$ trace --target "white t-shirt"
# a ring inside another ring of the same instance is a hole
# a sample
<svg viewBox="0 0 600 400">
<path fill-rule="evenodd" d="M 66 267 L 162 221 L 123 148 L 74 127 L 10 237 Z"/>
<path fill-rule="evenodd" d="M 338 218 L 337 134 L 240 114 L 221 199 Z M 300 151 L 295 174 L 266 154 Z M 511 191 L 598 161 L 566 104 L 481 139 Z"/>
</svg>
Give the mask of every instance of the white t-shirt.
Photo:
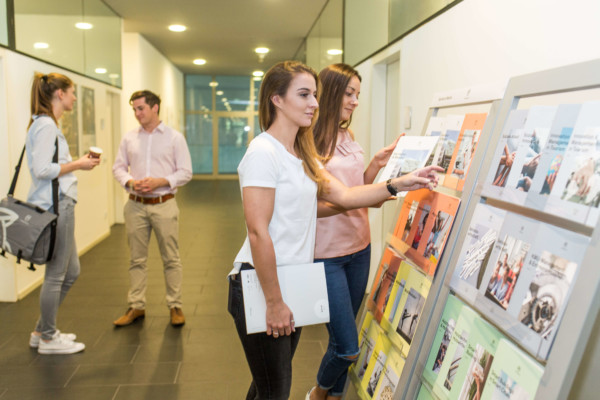
<svg viewBox="0 0 600 400">
<path fill-rule="evenodd" d="M 317 184 L 308 177 L 304 170 L 302 161 L 290 154 L 280 142 L 264 131 L 253 140 L 238 167 L 238 171 L 241 188 L 248 187 L 262 187 L 275 188 L 275 197 L 273 213 L 268 230 L 273 243 L 277 266 L 312 263 L 314 259 L 317 209 Z M 235 259 L 233 273 L 239 272 L 242 263 L 246 262 L 253 265 L 253 261 L 248 237 L 246 237 L 241 249 Z"/>
</svg>

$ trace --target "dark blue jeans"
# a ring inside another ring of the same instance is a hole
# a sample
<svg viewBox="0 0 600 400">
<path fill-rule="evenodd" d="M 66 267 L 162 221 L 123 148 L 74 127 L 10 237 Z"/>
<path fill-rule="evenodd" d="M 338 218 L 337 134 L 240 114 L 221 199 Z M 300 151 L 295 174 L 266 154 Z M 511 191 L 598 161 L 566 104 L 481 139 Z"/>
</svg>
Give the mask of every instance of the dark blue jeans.
<svg viewBox="0 0 600 400">
<path fill-rule="evenodd" d="M 229 289 L 228 309 L 234 320 L 253 379 L 245 400 L 261 400 L 265 399 L 280 400 L 285 400 L 289 399 L 292 380 L 292 359 L 300 339 L 301 328 L 297 328 L 290 336 L 281 336 L 276 339 L 264 333 L 247 334 L 241 281 L 238 274 L 230 278 Z M 245 263 L 243 269 L 248 269 Z"/>
<path fill-rule="evenodd" d="M 357 329 L 355 320 L 365 292 L 369 273 L 371 248 L 369 244 L 365 249 L 350 255 L 325 259 L 316 259 L 315 262 L 324 261 L 330 311 L 330 323 L 326 325 L 329 332 L 329 344 L 320 366 L 317 377 L 317 383 L 323 389 L 327 389 L 330 396 L 342 396 L 345 385 L 349 366 L 354 362 L 351 358 L 359 354 Z"/>
</svg>

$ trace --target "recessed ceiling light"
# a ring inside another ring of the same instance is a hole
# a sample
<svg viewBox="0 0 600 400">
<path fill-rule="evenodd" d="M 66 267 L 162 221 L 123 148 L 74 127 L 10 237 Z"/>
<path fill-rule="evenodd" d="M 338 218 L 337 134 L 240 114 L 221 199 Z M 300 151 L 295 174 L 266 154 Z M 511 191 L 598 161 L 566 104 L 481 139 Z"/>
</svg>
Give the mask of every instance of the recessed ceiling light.
<svg viewBox="0 0 600 400">
<path fill-rule="evenodd" d="M 257 71 L 253 71 L 252 74 L 255 77 L 262 77 L 264 74 L 264 72 L 259 70 L 255 70 Z"/>
<path fill-rule="evenodd" d="M 261 81 L 262 79 L 262 77 L 255 77 L 257 76 L 253 77 L 253 81 Z"/>
<path fill-rule="evenodd" d="M 216 95 L 221 96 L 225 93 L 224 92 L 220 90 L 216 92 Z"/>
<path fill-rule="evenodd" d="M 343 50 L 339 49 L 329 49 L 328 51 L 327 49 L 327 54 L 332 55 L 341 55 L 343 52 Z"/>
<path fill-rule="evenodd" d="M 225 98 L 220 99 L 223 100 L 221 101 L 225 103 L 229 100 L 228 99 L 224 97 Z"/>
<path fill-rule="evenodd" d="M 216 87 L 218 86 L 218 82 L 214 81 L 211 81 L 209 84 L 210 87 Z"/>
<path fill-rule="evenodd" d="M 204 59 L 198 58 L 200 59 L 194 59 L 193 62 L 195 65 L 202 65 L 206 64 L 206 60 Z"/>
<path fill-rule="evenodd" d="M 173 24 L 168 27 L 169 30 L 175 32 L 182 32 L 186 30 L 187 28 L 186 26 L 177 24 Z"/>
<path fill-rule="evenodd" d="M 251 128 L 249 128 L 251 127 L 247 125 L 244 127 L 244 131 L 247 132 L 249 132 Z"/>
<path fill-rule="evenodd" d="M 263 47 L 259 47 L 255 49 L 255 52 L 258 54 L 265 54 L 269 52 L 270 50 L 269 48 Z"/>
<path fill-rule="evenodd" d="M 93 26 L 91 23 L 83 22 L 79 22 L 75 24 L 75 26 L 76 28 L 84 30 L 88 30 L 93 28 Z"/>
<path fill-rule="evenodd" d="M 36 49 L 45 49 L 49 48 L 49 44 L 44 42 L 37 42 L 32 46 Z"/>
<path fill-rule="evenodd" d="M 95 71 L 98 74 L 104 74 L 108 71 L 107 70 L 106 68 L 98 67 L 100 68 L 96 68 Z"/>
</svg>

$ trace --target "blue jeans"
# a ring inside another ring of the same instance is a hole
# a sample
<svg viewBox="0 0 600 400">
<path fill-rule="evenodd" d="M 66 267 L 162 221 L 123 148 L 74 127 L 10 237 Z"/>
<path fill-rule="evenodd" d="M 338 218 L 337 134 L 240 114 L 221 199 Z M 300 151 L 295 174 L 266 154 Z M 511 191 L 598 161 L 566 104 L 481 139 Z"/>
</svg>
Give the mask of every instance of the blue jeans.
<svg viewBox="0 0 600 400">
<path fill-rule="evenodd" d="M 349 255 L 325 259 L 316 259 L 315 262 L 324 262 L 330 310 L 330 323 L 326 325 L 329 332 L 329 344 L 320 366 L 317 377 L 317 384 L 323 389 L 328 390 L 329 396 L 342 396 L 345 385 L 349 366 L 355 361 L 355 357 L 359 354 L 357 329 L 355 320 L 365 293 L 369 273 L 371 248 L 369 244 L 365 249 Z"/>
<path fill-rule="evenodd" d="M 260 400 L 264 399 L 281 400 L 289 400 L 292 380 L 292 359 L 300 339 L 301 328 L 297 328 L 290 336 L 282 336 L 276 339 L 264 333 L 246 334 L 245 312 L 240 274 L 230 277 L 229 289 L 228 310 L 234 320 L 239 337 L 241 341 L 253 380 L 247 393 L 246 400 Z M 248 269 L 249 264 L 244 264 L 242 269 Z"/>
</svg>

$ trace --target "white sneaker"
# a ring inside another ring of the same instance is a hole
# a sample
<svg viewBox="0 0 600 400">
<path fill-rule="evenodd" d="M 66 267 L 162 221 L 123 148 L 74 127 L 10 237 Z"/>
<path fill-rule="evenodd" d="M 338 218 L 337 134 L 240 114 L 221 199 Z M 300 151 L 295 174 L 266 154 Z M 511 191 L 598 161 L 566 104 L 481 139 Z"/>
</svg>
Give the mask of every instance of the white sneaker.
<svg viewBox="0 0 600 400">
<path fill-rule="evenodd" d="M 40 340 L 41 340 L 41 335 L 37 335 L 33 331 L 30 336 L 29 346 L 32 348 L 38 348 Z M 76 337 L 76 335 L 72 333 L 62 333 L 58 330 L 57 329 L 53 337 L 59 336 L 67 340 L 74 341 L 75 341 Z"/>
<path fill-rule="evenodd" d="M 61 337 L 63 335 L 59 335 L 54 337 L 51 341 L 47 342 L 43 340 L 40 340 L 38 348 L 38 354 L 71 354 L 79 352 L 85 350 L 85 345 L 82 343 L 74 342 Z"/>
</svg>

